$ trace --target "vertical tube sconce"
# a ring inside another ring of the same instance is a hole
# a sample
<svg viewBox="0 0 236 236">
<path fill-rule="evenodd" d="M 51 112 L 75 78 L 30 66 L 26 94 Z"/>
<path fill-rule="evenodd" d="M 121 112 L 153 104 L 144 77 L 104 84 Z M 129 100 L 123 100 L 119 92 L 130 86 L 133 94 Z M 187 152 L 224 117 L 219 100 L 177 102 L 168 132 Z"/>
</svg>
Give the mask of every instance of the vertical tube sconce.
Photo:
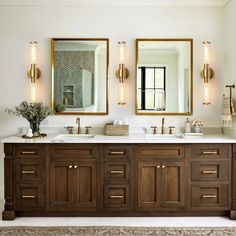
<svg viewBox="0 0 236 236">
<path fill-rule="evenodd" d="M 31 41 L 30 44 L 30 68 L 27 74 L 31 81 L 31 98 L 32 102 L 35 102 L 36 98 L 36 79 L 39 79 L 41 75 L 41 72 L 39 68 L 37 68 L 37 44 L 39 44 L 35 41 Z"/>
<path fill-rule="evenodd" d="M 118 104 L 121 105 L 125 105 L 126 103 L 126 93 L 125 78 L 126 80 L 129 76 L 129 70 L 125 67 L 126 49 L 126 42 L 118 42 L 119 63 L 119 66 L 117 71 L 116 72 L 116 76 L 119 81 L 118 92 Z"/>
<path fill-rule="evenodd" d="M 204 41 L 206 42 L 203 42 L 203 52 L 204 56 L 203 61 L 204 65 L 203 69 L 200 74 L 204 81 L 203 82 L 203 103 L 204 105 L 208 105 L 211 103 L 210 100 L 210 92 L 209 79 L 212 79 L 214 75 L 214 72 L 212 68 L 211 69 L 209 64 L 210 60 L 210 44 L 212 44 L 208 41 Z"/>
</svg>

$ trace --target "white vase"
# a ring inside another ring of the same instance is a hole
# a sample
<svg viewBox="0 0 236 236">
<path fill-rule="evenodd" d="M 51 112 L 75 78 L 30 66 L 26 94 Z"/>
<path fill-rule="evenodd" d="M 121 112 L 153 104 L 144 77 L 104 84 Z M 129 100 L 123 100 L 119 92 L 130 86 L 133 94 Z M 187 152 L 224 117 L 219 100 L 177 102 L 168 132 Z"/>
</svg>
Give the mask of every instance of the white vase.
<svg viewBox="0 0 236 236">
<path fill-rule="evenodd" d="M 197 133 L 201 133 L 201 127 L 199 126 L 194 126 L 194 132 Z"/>
</svg>

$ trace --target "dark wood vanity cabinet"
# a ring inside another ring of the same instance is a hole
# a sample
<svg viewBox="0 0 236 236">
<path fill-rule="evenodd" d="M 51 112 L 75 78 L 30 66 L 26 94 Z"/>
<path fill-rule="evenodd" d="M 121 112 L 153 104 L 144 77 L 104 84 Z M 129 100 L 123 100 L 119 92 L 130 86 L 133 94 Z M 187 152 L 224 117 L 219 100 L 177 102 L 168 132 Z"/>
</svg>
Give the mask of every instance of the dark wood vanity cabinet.
<svg viewBox="0 0 236 236">
<path fill-rule="evenodd" d="M 35 144 L 4 144 L 5 155 L 4 164 L 5 186 L 5 208 L 3 212 L 3 220 L 11 220 L 18 216 L 128 216 L 140 216 L 207 215 L 225 215 L 230 213 L 232 219 L 236 218 L 236 147 L 229 144 Z"/>
<path fill-rule="evenodd" d="M 168 210 L 174 208 L 181 208 L 185 207 L 185 198 L 187 174 L 185 167 L 184 146 L 174 145 L 146 145 L 138 147 L 138 169 L 137 176 L 138 198 L 138 209 L 155 211 L 158 210 Z"/>
</svg>

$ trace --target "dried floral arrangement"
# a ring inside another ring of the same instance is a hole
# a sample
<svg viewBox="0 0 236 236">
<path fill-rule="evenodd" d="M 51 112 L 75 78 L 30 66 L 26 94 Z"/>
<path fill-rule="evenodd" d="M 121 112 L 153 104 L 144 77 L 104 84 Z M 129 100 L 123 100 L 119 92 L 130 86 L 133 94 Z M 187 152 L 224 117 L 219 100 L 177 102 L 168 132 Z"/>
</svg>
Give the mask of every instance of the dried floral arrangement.
<svg viewBox="0 0 236 236">
<path fill-rule="evenodd" d="M 23 117 L 23 118 L 27 119 L 30 124 L 30 129 L 31 127 L 34 136 L 39 136 L 40 134 L 40 123 L 48 116 L 52 114 L 51 108 L 47 105 L 45 105 L 42 103 L 29 103 L 25 101 L 24 101 L 19 104 L 19 105 L 14 108 L 16 109 L 6 109 L 6 113 L 7 112 L 14 115 Z"/>
</svg>

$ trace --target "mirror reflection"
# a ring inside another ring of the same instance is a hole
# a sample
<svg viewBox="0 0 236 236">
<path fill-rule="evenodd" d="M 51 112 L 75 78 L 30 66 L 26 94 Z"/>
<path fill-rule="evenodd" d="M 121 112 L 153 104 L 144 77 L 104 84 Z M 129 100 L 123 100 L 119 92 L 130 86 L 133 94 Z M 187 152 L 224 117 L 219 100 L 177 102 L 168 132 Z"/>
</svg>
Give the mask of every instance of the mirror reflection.
<svg viewBox="0 0 236 236">
<path fill-rule="evenodd" d="M 137 61 L 136 68 L 137 72 L 136 81 L 136 99 L 137 101 L 136 114 L 151 114 L 189 115 L 192 113 L 192 39 L 136 39 L 136 57 Z"/>
<path fill-rule="evenodd" d="M 107 114 L 108 112 L 107 90 L 108 90 L 107 84 L 108 76 L 108 39 L 52 39 L 52 68 L 53 86 L 52 107 L 56 113 L 69 114 L 79 113 L 84 114 Z"/>
</svg>

